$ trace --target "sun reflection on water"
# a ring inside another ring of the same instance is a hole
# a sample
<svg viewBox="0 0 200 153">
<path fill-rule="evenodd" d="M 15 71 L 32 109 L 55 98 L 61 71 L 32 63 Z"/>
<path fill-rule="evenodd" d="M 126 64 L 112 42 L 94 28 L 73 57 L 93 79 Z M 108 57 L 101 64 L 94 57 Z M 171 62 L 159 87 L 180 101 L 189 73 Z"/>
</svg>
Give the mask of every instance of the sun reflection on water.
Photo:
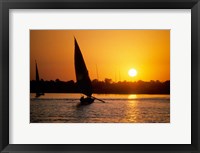
<svg viewBox="0 0 200 153">
<path fill-rule="evenodd" d="M 128 99 L 136 99 L 137 97 L 137 95 L 135 94 L 130 94 L 128 97 Z"/>
</svg>

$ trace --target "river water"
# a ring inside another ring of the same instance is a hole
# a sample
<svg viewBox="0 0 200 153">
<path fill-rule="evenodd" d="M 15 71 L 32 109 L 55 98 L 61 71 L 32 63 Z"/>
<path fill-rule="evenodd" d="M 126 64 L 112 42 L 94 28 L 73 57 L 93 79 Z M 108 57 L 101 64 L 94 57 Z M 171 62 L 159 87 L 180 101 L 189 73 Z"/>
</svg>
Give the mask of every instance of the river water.
<svg viewBox="0 0 200 153">
<path fill-rule="evenodd" d="M 107 103 L 105 103 L 95 100 L 95 102 L 90 105 L 83 106 L 79 106 L 79 100 L 82 95 L 80 94 L 74 94 L 46 93 L 45 95 L 35 99 L 35 94 L 31 94 L 30 103 L 30 122 L 33 123 L 170 123 L 170 95 L 158 95 L 136 94 L 94 94 L 94 96 L 101 99 Z"/>
</svg>

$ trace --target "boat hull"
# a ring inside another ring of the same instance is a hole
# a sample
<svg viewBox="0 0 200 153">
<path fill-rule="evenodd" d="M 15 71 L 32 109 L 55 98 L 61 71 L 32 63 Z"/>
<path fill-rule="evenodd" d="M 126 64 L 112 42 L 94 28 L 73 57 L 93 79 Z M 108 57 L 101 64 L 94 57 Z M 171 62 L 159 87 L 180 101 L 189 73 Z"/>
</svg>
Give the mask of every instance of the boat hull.
<svg viewBox="0 0 200 153">
<path fill-rule="evenodd" d="M 94 101 L 94 99 L 92 98 L 81 98 L 80 100 L 80 104 L 83 105 L 88 105 L 93 103 Z"/>
<path fill-rule="evenodd" d="M 36 96 L 35 97 L 37 98 L 45 94 L 43 93 L 36 93 Z"/>
</svg>

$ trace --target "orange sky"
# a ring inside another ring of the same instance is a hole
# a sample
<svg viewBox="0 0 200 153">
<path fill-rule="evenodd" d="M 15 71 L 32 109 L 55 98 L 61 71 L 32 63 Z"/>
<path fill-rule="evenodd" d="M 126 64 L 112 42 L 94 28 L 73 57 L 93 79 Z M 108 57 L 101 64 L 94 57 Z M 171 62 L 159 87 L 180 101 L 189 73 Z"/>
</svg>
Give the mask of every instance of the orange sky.
<svg viewBox="0 0 200 153">
<path fill-rule="evenodd" d="M 96 79 L 98 70 L 98 79 L 103 80 L 106 78 L 110 78 L 114 81 L 134 81 L 141 80 L 145 81 L 154 80 L 158 80 L 163 81 L 170 80 L 170 30 L 30 30 L 30 79 L 35 81 L 35 60 L 37 60 L 40 77 L 45 80 L 52 80 L 59 79 L 64 81 L 73 80 L 75 81 L 74 58 L 74 35 L 76 38 L 84 58 L 91 80 Z M 128 69 L 135 68 L 138 73 L 136 77 L 130 77 L 128 74 Z"/>
</svg>

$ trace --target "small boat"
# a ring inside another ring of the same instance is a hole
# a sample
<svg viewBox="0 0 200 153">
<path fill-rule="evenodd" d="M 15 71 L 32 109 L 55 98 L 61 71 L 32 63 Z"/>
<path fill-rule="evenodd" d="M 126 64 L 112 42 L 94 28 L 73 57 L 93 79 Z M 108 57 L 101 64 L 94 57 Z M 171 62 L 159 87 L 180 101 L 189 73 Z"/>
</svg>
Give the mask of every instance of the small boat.
<svg viewBox="0 0 200 153">
<path fill-rule="evenodd" d="M 37 63 L 35 61 L 36 65 L 36 97 L 35 95 L 36 98 L 42 96 L 40 95 L 44 95 L 44 92 L 42 92 L 41 82 L 39 78 L 39 75 Z"/>
<path fill-rule="evenodd" d="M 80 99 L 80 104 L 83 105 L 88 105 L 93 103 L 95 99 L 92 95 L 93 93 L 92 89 L 92 85 L 87 68 L 80 49 L 78 44 L 75 38 L 74 37 L 75 44 L 75 48 L 74 61 L 76 77 L 77 84 L 79 89 L 80 93 L 82 93 L 88 97 L 85 97 L 83 95 Z"/>
<path fill-rule="evenodd" d="M 90 97 L 85 97 L 87 98 L 81 97 L 80 100 L 82 105 L 88 105 L 94 102 L 94 99 Z"/>
</svg>

